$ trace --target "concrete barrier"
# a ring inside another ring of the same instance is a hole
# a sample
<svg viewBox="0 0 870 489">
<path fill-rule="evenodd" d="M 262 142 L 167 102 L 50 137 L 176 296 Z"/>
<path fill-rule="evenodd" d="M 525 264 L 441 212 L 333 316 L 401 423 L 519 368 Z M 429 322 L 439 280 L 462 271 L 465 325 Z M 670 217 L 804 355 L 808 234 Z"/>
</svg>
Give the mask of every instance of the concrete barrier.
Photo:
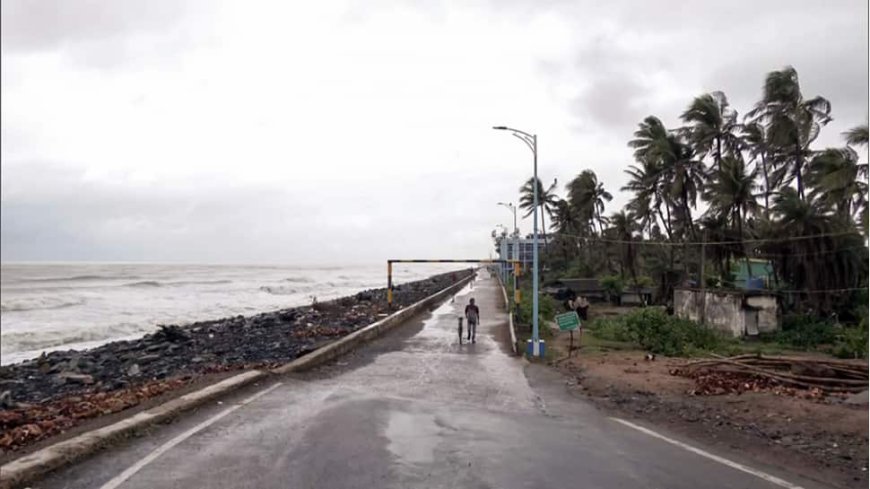
<svg viewBox="0 0 870 489">
<path fill-rule="evenodd" d="M 49 446 L 0 466 L 0 489 L 8 489 L 25 484 L 54 470 L 73 463 L 93 454 L 112 443 L 151 426 L 171 419 L 208 401 L 230 393 L 255 382 L 267 379 L 273 374 L 304 371 L 318 366 L 338 357 L 362 344 L 378 337 L 393 329 L 410 318 L 450 295 L 457 292 L 471 280 L 469 276 L 452 285 L 392 314 L 383 319 L 343 337 L 287 364 L 268 371 L 250 370 L 187 394 L 107 426 L 84 433 L 75 437 Z"/>
<path fill-rule="evenodd" d="M 336 358 L 364 343 L 384 334 L 448 296 L 457 292 L 471 280 L 470 276 L 434 294 L 383 319 L 363 328 L 317 350 L 280 367 L 273 369 L 273 373 L 282 374 L 307 370 Z"/>
</svg>

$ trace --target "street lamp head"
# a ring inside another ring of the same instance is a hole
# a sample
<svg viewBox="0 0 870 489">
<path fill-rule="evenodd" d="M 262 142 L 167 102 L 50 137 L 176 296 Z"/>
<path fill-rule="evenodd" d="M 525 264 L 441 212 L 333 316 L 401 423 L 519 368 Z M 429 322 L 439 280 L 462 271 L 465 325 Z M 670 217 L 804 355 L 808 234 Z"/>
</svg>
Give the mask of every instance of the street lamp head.
<svg viewBox="0 0 870 489">
<path fill-rule="evenodd" d="M 493 126 L 493 129 L 498 130 L 506 130 L 509 129 L 505 126 Z"/>
</svg>

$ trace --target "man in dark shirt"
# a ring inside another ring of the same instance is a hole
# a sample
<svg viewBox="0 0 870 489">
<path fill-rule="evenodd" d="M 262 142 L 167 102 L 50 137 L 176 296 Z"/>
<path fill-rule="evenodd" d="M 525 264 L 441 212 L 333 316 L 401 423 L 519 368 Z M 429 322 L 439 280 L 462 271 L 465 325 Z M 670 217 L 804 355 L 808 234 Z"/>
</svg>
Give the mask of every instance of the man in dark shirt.
<svg viewBox="0 0 870 489">
<path fill-rule="evenodd" d="M 471 298 L 465 309 L 465 314 L 468 324 L 468 338 L 472 343 L 476 343 L 476 328 L 480 318 L 479 309 L 475 302 L 474 298 Z"/>
</svg>

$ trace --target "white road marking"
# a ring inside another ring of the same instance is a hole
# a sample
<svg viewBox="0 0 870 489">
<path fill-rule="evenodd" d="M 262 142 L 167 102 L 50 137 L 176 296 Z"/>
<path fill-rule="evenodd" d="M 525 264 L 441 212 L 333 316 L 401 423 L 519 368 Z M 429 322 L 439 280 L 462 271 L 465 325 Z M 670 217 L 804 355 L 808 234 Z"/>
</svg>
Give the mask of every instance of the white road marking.
<svg viewBox="0 0 870 489">
<path fill-rule="evenodd" d="M 789 489 L 803 489 L 802 487 L 766 473 L 710 453 L 679 441 L 667 437 L 649 429 L 622 419 L 611 417 L 612 420 L 656 438 L 679 447 L 696 454 L 740 471 L 753 475 L 771 483 Z"/>
<path fill-rule="evenodd" d="M 103 485 L 99 489 L 114 489 L 118 487 L 144 467 L 174 447 L 193 435 L 211 425 L 227 415 L 273 390 L 281 385 L 281 381 L 257 393 L 235 405 L 224 410 L 203 422 L 184 432 L 162 445 L 143 458 Z"/>
</svg>

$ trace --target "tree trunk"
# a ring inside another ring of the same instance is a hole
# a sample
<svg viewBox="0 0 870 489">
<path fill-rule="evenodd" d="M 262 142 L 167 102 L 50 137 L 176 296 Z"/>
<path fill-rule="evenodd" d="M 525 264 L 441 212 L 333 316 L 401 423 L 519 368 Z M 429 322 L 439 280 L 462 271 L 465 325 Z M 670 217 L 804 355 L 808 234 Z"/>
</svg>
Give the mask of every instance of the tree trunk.
<svg viewBox="0 0 870 489">
<path fill-rule="evenodd" d="M 738 235 L 741 242 L 741 246 L 744 251 L 745 263 L 747 268 L 747 272 L 746 287 L 748 290 L 749 281 L 752 277 L 751 263 L 744 239 L 742 218 L 741 211 L 739 205 L 736 210 L 738 222 Z"/>
<path fill-rule="evenodd" d="M 761 157 L 765 188 L 764 194 L 765 204 L 765 218 L 769 220 L 770 214 L 769 200 L 770 192 L 770 188 L 768 170 L 765 154 L 766 153 L 762 152 Z"/>
<path fill-rule="evenodd" d="M 546 228 L 545 221 L 545 217 L 544 206 L 540 206 L 541 208 L 540 212 L 541 214 L 541 228 L 540 232 L 543 234 L 545 251 L 546 250 L 548 246 Z"/>
<path fill-rule="evenodd" d="M 803 181 L 802 172 L 802 154 L 801 148 L 799 143 L 800 142 L 796 143 L 795 166 L 794 171 L 796 179 L 797 184 L 797 188 L 798 194 L 801 200 L 805 200 Z"/>
</svg>

